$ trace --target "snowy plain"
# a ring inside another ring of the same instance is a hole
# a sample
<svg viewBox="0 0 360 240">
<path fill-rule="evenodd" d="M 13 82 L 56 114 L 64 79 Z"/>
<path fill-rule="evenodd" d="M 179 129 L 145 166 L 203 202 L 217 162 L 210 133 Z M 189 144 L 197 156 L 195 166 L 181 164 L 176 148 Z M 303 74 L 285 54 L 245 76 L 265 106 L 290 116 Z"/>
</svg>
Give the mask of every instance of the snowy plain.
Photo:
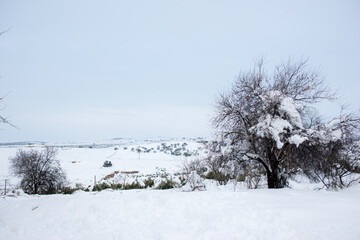
<svg viewBox="0 0 360 240">
<path fill-rule="evenodd" d="M 98 182 L 106 176 L 116 171 L 137 171 L 141 174 L 148 174 L 155 173 L 160 168 L 165 170 L 169 173 L 174 173 L 180 169 L 184 160 L 189 160 L 199 158 L 204 152 L 204 146 L 200 140 L 169 140 L 165 141 L 157 140 L 136 140 L 131 139 L 127 140 L 122 140 L 97 144 L 84 143 L 82 144 L 61 144 L 51 145 L 56 147 L 58 152 L 57 158 L 65 172 L 70 185 L 81 184 L 85 186 L 93 185 L 95 177 Z M 35 149 L 41 151 L 45 145 L 24 145 L 20 146 L 6 146 L 0 147 L 0 155 L 1 159 L 0 166 L 0 190 L 4 184 L 4 179 L 8 179 L 12 187 L 16 185 L 19 180 L 10 174 L 9 167 L 9 158 L 15 156 L 17 149 L 22 149 L 26 150 Z M 186 144 L 185 150 L 180 153 L 188 152 L 192 154 L 190 157 L 178 156 L 170 154 L 177 148 L 182 148 L 182 144 Z M 111 161 L 113 167 L 105 168 L 103 166 L 104 161 Z M 140 153 L 136 150 L 140 149 Z"/>
<path fill-rule="evenodd" d="M 360 185 L 341 191 L 313 191 L 314 185 L 307 183 L 293 183 L 291 188 L 276 190 L 262 189 L 248 190 L 235 185 L 221 186 L 208 181 L 206 191 L 196 192 L 187 192 L 182 189 L 160 190 L 106 190 L 99 192 L 88 192 L 78 191 L 71 195 L 62 195 L 32 196 L 24 194 L 0 197 L 0 239 L 8 240 L 23 239 L 72 239 L 76 240 L 109 239 L 280 239 L 360 239 L 360 207 L 358 203 L 360 198 Z M 95 174 L 99 180 L 115 170 L 124 171 L 138 171 L 145 174 L 154 172 L 159 168 L 165 168 L 169 172 L 176 172 L 185 158 L 157 151 L 160 142 L 146 143 L 130 143 L 115 147 L 96 148 L 67 146 L 59 147 L 59 159 L 68 176 L 70 183 L 92 184 Z M 8 157 L 15 155 L 17 147 L 1 147 L 0 152 L 1 159 L 0 170 L 1 178 L 9 178 L 14 186 L 18 180 L 8 173 Z M 130 149 L 139 147 L 154 148 L 150 153 L 138 153 Z M 201 144 L 194 141 L 186 143 L 191 151 L 199 150 Z M 110 168 L 103 168 L 102 163 L 106 160 L 111 160 L 114 165 Z M 166 142 L 167 146 L 173 142 Z"/>
</svg>

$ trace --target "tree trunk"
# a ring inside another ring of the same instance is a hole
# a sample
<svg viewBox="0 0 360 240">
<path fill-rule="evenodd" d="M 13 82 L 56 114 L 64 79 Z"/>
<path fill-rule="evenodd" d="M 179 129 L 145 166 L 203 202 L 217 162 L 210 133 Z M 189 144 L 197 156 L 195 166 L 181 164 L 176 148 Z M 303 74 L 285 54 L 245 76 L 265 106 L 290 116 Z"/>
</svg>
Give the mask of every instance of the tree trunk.
<svg viewBox="0 0 360 240">
<path fill-rule="evenodd" d="M 268 188 L 271 189 L 275 189 L 284 188 L 286 185 L 286 178 L 277 171 L 275 171 L 267 174 L 267 178 Z"/>
<path fill-rule="evenodd" d="M 275 182 L 274 182 L 272 173 L 267 173 L 267 180 L 268 188 L 271 189 L 275 188 Z"/>
<path fill-rule="evenodd" d="M 281 172 L 280 166 L 279 162 L 273 153 L 272 153 L 268 155 L 270 164 L 271 171 L 268 171 L 267 174 L 268 188 L 271 189 L 276 188 L 274 189 L 284 188 L 286 185 L 286 178 Z"/>
<path fill-rule="evenodd" d="M 276 158 L 273 154 L 268 154 L 269 159 L 267 160 L 270 162 L 270 166 L 266 163 L 260 159 L 257 159 L 261 165 L 265 168 L 266 171 L 268 188 L 271 189 L 283 188 L 286 186 L 287 180 L 286 176 L 284 176 L 281 172 L 279 165 L 279 163 Z"/>
</svg>

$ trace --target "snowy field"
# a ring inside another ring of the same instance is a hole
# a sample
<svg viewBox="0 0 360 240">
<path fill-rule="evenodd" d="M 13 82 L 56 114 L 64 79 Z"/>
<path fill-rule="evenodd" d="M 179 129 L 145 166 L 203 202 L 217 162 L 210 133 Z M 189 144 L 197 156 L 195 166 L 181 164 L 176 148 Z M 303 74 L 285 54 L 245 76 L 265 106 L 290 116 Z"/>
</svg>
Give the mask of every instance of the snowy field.
<svg viewBox="0 0 360 240">
<path fill-rule="evenodd" d="M 292 189 L 270 190 L 266 189 L 248 190 L 235 185 L 219 186 L 212 182 L 208 182 L 207 191 L 197 192 L 187 192 L 182 189 L 162 190 L 106 190 L 99 192 L 76 192 L 72 195 L 52 195 L 32 196 L 24 194 L 0 197 L 0 240 L 24 239 L 31 240 L 48 239 L 85 239 L 189 239 L 305 239 L 360 239 L 360 185 L 339 192 L 331 191 L 313 191 L 315 186 L 307 183 L 292 184 Z M 162 168 L 171 173 L 178 171 L 183 160 L 187 158 L 193 159 L 198 157 L 196 153 L 203 154 L 202 144 L 194 141 L 187 141 L 181 156 L 172 155 L 169 148 L 161 148 L 161 142 L 125 143 L 118 146 L 111 146 L 100 148 L 92 147 L 59 146 L 58 158 L 67 173 L 70 184 L 91 185 L 95 175 L 98 180 L 115 171 L 139 171 L 139 174 L 150 174 Z M 10 175 L 8 169 L 8 157 L 15 154 L 17 147 L 0 147 L 1 162 L 0 167 L 1 179 L 8 178 L 14 188 L 18 180 Z M 109 168 L 101 167 L 105 160 L 110 160 L 114 165 Z M 184 141 L 164 143 L 168 147 L 175 144 L 182 146 Z M 184 157 L 184 152 L 192 153 L 192 157 Z M 142 148 L 140 155 L 135 149 Z"/>
<path fill-rule="evenodd" d="M 359 217 L 360 213 L 360 188 L 355 188 L 340 192 L 334 192 L 284 189 L 280 190 L 250 190 L 234 192 L 230 191 L 183 192 L 176 190 L 141 190 L 111 191 L 107 190 L 97 193 L 78 192 L 72 195 L 28 196 L 0 199 L 0 239 L 8 240 L 23 239 L 33 240 L 46 239 L 72 239 L 76 240 L 109 239 L 214 239 L 290 239 L 317 240 L 360 239 Z"/>
<path fill-rule="evenodd" d="M 197 140 L 165 141 L 148 140 L 144 141 L 136 140 L 123 140 L 119 143 L 115 142 L 99 144 L 68 145 L 57 145 L 58 153 L 57 157 L 62 167 L 66 173 L 70 185 L 82 184 L 84 186 L 92 186 L 96 177 L 97 183 L 106 176 L 115 172 L 125 172 L 138 171 L 139 176 L 154 173 L 162 169 L 169 173 L 173 173 L 180 170 L 183 161 L 199 158 L 204 152 L 204 145 Z M 14 156 L 19 148 L 27 150 L 32 149 L 42 150 L 45 146 L 34 145 L 29 146 L 24 146 L 0 147 L 0 192 L 4 187 L 4 182 L 7 178 L 12 188 L 20 181 L 9 174 L 9 157 Z M 104 161 L 111 161 L 112 167 L 103 167 Z M 187 153 L 192 156 L 187 157 L 183 154 Z M 176 148 L 180 151 L 175 152 Z"/>
</svg>

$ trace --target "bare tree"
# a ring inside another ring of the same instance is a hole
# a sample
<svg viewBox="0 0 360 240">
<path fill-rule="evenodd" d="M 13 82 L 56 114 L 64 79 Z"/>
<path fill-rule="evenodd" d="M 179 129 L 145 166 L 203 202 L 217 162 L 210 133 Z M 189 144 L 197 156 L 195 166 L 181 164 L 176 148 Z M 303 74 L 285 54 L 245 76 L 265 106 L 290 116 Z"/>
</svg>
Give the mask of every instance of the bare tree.
<svg viewBox="0 0 360 240">
<path fill-rule="evenodd" d="M 8 119 L 7 117 L 0 115 L 0 122 L 6 124 L 11 125 L 9 126 L 15 127 Z M 11 30 L 11 27 L 7 29 L 8 30 L 2 31 L 0 32 L 0 36 L 4 34 L 10 30 Z M 2 102 L 4 98 L 5 97 L 0 97 L 0 103 L 2 103 Z M 4 109 L 0 109 L 0 111 L 2 110 Z"/>
<path fill-rule="evenodd" d="M 4 34 L 10 30 L 11 30 L 11 28 L 10 26 L 7 30 L 3 31 L 0 32 L 0 36 Z"/>
<path fill-rule="evenodd" d="M 9 120 L 8 118 L 2 115 L 0 115 L 0 123 L 7 124 L 13 127 L 15 127 Z M 0 97 L 0 103 L 2 103 L 4 98 L 5 97 Z M 3 107 L 1 110 L 0 108 L 0 111 L 4 109 Z"/>
<path fill-rule="evenodd" d="M 53 147 L 47 147 L 42 151 L 32 149 L 27 151 L 21 149 L 17 151 L 16 155 L 10 158 L 10 168 L 12 172 L 15 176 L 21 177 L 21 181 L 20 185 L 24 192 L 31 194 L 49 194 L 58 192 L 63 186 L 66 180 L 66 176 L 60 166 L 59 160 L 56 159 L 57 150 Z"/>
<path fill-rule="evenodd" d="M 321 123 L 320 119 L 314 112 L 313 104 L 323 100 L 330 100 L 335 96 L 324 83 L 323 79 L 318 73 L 307 66 L 307 60 L 298 62 L 288 61 L 277 66 L 272 77 L 265 71 L 263 58 L 256 62 L 254 69 L 247 72 L 240 74 L 229 92 L 221 95 L 216 106 L 217 114 L 213 121 L 214 125 L 223 141 L 227 142 L 231 149 L 232 157 L 238 162 L 255 162 L 261 165 L 265 170 L 269 188 L 281 188 L 287 185 L 287 179 L 290 173 L 302 166 L 299 162 L 303 156 L 299 147 L 305 145 L 312 146 L 323 146 L 328 147 L 336 142 L 343 142 L 344 132 L 338 129 L 352 122 L 354 118 L 343 118 L 340 125 L 336 128 L 332 128 L 325 124 Z M 321 152 L 319 147 L 314 147 Z M 359 124 L 353 127 L 359 128 Z"/>
</svg>

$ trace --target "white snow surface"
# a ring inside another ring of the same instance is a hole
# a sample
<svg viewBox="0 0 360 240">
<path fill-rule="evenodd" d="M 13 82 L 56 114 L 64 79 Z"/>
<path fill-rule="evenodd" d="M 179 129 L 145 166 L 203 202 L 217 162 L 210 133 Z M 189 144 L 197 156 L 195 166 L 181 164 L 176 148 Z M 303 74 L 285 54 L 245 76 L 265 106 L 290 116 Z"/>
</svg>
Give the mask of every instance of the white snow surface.
<svg viewBox="0 0 360 240">
<path fill-rule="evenodd" d="M 190 157 L 178 156 L 171 155 L 169 151 L 165 153 L 156 149 L 163 143 L 167 146 L 186 143 L 186 149 L 192 152 L 198 151 L 201 155 L 204 145 L 195 141 L 184 140 L 182 141 L 150 142 L 132 143 L 127 143 L 118 146 L 104 147 L 96 148 L 98 147 L 89 148 L 87 144 L 80 148 L 69 145 L 57 146 L 58 152 L 57 159 L 59 159 L 61 166 L 65 172 L 70 185 L 81 184 L 85 187 L 94 183 L 94 178 L 96 178 L 97 182 L 109 174 L 111 174 L 115 171 L 137 171 L 141 174 L 151 174 L 157 172 L 159 168 L 164 169 L 169 173 L 173 173 L 180 170 L 185 159 L 189 160 L 198 158 L 200 157 L 194 155 Z M 22 149 L 26 150 L 33 149 L 42 150 L 45 146 L 19 146 L 17 147 L 0 147 L 0 191 L 3 187 L 4 183 L 4 179 L 8 179 L 9 183 L 14 187 L 20 180 L 11 175 L 9 171 L 9 157 L 15 156 L 17 150 Z M 112 167 L 103 167 L 104 161 L 112 161 Z M 144 152 L 144 149 L 154 149 L 147 153 Z M 142 150 L 141 154 L 136 151 L 138 148 Z"/>
<path fill-rule="evenodd" d="M 308 139 L 308 138 L 297 134 L 295 135 L 294 135 L 290 137 L 289 138 L 288 140 L 290 144 L 295 144 L 297 147 L 302 143 Z"/>
<path fill-rule="evenodd" d="M 16 198 L 8 197 L 0 199 L 0 225 L 1 239 L 11 240 L 24 239 L 30 240 L 47 239 L 89 240 L 106 239 L 180 239 L 268 239 L 317 240 L 360 239 L 359 217 L 360 209 L 358 202 L 360 198 L 360 189 L 356 187 L 342 192 L 335 192 L 283 189 L 279 190 L 254 190 L 232 191 L 211 190 L 200 192 L 182 192 L 178 190 L 137 190 L 117 191 L 107 190 L 97 193 L 77 192 L 73 195 L 30 196 L 24 195 Z"/>
<path fill-rule="evenodd" d="M 302 129 L 303 127 L 302 121 L 299 110 L 303 107 L 302 106 L 295 103 L 293 99 L 289 97 L 283 97 L 281 98 L 280 99 L 279 111 L 282 115 L 286 115 L 292 125 L 297 127 L 298 128 Z"/>
<path fill-rule="evenodd" d="M 35 195 L 17 194 L 0 195 L 0 239 L 11 240 L 67 239 L 71 240 L 124 239 L 224 239 L 272 239 L 313 240 L 324 239 L 360 239 L 359 217 L 360 213 L 360 185 L 341 191 L 313 191 L 314 185 L 303 182 L 291 182 L 292 189 L 270 190 L 266 189 L 248 190 L 237 184 L 230 183 L 226 186 L 220 186 L 213 181 L 205 180 L 206 191 L 189 192 L 185 185 L 182 189 L 162 190 L 145 189 L 141 190 L 105 190 L 101 192 L 88 192 L 78 191 L 71 195 Z M 153 173 L 158 168 L 166 168 L 168 172 L 178 171 L 184 156 L 175 156 L 161 152 L 140 153 L 134 152 L 130 148 L 137 148 L 138 144 L 124 146 L 104 148 L 86 148 L 66 147 L 60 148 L 58 157 L 62 166 L 66 171 L 71 184 L 80 183 L 86 185 L 91 184 L 95 174 L 98 180 L 115 170 L 124 171 L 140 171 L 140 173 Z M 0 175 L 2 183 L 6 177 L 14 187 L 19 180 L 8 173 L 8 158 L 15 155 L 17 148 L 3 146 L 0 150 Z M 202 145 L 195 142 L 187 142 L 187 148 L 194 151 Z M 113 168 L 102 168 L 103 160 L 112 160 Z M 149 143 L 141 146 L 157 149 L 158 143 Z"/>
</svg>

